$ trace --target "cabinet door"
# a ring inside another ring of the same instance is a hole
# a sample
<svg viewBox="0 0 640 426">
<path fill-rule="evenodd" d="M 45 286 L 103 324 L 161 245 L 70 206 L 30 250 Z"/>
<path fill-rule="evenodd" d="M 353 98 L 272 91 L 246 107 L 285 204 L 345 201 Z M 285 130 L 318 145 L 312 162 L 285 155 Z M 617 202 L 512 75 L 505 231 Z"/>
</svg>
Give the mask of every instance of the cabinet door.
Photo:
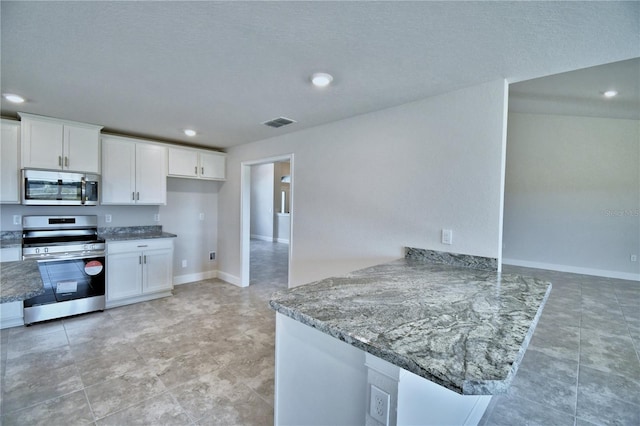
<svg viewBox="0 0 640 426">
<path fill-rule="evenodd" d="M 148 293 L 171 290 L 173 287 L 172 276 L 173 250 L 169 249 L 164 249 L 160 250 L 151 250 L 143 252 L 143 292 Z"/>
<path fill-rule="evenodd" d="M 101 188 L 98 189 L 101 193 L 101 204 L 134 204 L 135 184 L 135 144 L 126 141 L 107 138 L 103 138 L 102 145 L 102 169 Z"/>
<path fill-rule="evenodd" d="M 142 294 L 142 252 L 131 252 L 125 253 L 109 254 L 107 260 L 107 272 L 106 301 L 109 302 L 128 298 L 138 296 Z"/>
<path fill-rule="evenodd" d="M 0 248 L 0 262 L 18 261 L 22 260 L 22 256 L 21 247 L 6 247 L 4 248 Z"/>
<path fill-rule="evenodd" d="M 19 175 L 20 171 L 19 162 L 19 139 L 20 123 L 3 120 L 1 124 L 0 147 L 0 203 L 20 203 L 19 184 Z"/>
<path fill-rule="evenodd" d="M 136 185 L 136 204 L 166 204 L 166 183 L 167 173 L 166 169 L 167 159 L 167 151 L 166 147 L 151 144 L 137 143 L 135 148 L 136 152 L 136 173 L 135 177 Z"/>
<path fill-rule="evenodd" d="M 198 155 L 197 151 L 172 148 L 169 148 L 168 153 L 168 176 L 189 177 L 194 178 L 198 176 Z"/>
<path fill-rule="evenodd" d="M 201 169 L 200 172 L 201 177 L 206 179 L 221 180 L 225 180 L 225 170 L 226 156 L 224 155 L 209 153 L 200 153 L 200 165 Z"/>
<path fill-rule="evenodd" d="M 63 131 L 63 124 L 50 121 L 40 121 L 27 118 L 23 118 L 21 124 L 22 168 L 62 169 L 63 159 L 62 153 Z"/>
<path fill-rule="evenodd" d="M 68 125 L 64 125 L 63 162 L 63 166 L 65 170 L 75 171 L 90 172 L 99 174 L 100 170 L 100 154 L 99 149 L 100 131 L 96 128 L 90 128 Z"/>
</svg>

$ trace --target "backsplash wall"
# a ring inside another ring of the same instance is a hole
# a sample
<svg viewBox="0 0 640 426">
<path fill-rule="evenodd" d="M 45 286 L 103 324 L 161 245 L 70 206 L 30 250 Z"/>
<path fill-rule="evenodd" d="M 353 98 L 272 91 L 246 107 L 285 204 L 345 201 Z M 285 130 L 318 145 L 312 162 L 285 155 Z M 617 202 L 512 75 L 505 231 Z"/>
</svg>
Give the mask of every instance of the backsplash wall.
<svg viewBox="0 0 640 426">
<path fill-rule="evenodd" d="M 21 230 L 23 225 L 13 225 L 13 216 L 16 215 L 22 216 L 27 215 L 98 215 L 98 227 L 123 226 L 141 226 L 162 225 L 163 221 L 162 215 L 159 222 L 154 221 L 154 215 L 159 213 L 159 206 L 91 206 L 87 207 L 77 206 L 30 206 L 7 204 L 0 205 L 0 231 L 7 231 Z M 105 217 L 107 214 L 111 215 L 112 223 L 105 223 Z"/>
</svg>

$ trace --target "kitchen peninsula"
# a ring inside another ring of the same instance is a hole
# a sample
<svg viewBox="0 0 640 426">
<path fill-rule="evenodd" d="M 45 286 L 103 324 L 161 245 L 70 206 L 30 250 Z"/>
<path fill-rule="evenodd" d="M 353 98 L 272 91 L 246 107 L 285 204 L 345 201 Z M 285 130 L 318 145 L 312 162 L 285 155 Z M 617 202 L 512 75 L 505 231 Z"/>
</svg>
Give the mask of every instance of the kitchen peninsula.
<svg viewBox="0 0 640 426">
<path fill-rule="evenodd" d="M 551 289 L 551 284 L 533 278 L 498 273 L 491 259 L 452 255 L 416 249 L 408 249 L 406 258 L 354 272 L 344 277 L 330 278 L 275 295 L 269 304 L 276 312 L 276 355 L 275 420 L 277 425 L 292 424 L 477 424 L 493 395 L 506 392 L 519 366 Z"/>
</svg>

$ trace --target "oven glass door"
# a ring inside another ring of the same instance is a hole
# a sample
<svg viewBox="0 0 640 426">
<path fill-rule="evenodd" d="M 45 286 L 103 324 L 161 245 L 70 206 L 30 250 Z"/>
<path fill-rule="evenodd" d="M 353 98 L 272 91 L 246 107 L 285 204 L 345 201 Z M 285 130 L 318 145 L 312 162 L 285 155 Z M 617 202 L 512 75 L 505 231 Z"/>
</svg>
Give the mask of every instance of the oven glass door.
<svg viewBox="0 0 640 426">
<path fill-rule="evenodd" d="M 56 260 L 39 262 L 39 268 L 45 290 L 44 294 L 25 300 L 24 306 L 28 307 L 77 299 L 105 295 L 105 257 L 94 257 L 92 258 Z"/>
</svg>

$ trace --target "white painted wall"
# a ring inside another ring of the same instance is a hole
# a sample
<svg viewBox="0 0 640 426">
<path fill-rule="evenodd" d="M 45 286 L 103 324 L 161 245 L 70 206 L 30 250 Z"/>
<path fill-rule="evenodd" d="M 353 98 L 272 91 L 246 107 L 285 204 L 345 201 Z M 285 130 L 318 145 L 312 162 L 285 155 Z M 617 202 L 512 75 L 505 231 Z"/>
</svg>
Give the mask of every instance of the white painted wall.
<svg viewBox="0 0 640 426">
<path fill-rule="evenodd" d="M 217 251 L 218 211 L 218 192 L 222 182 L 189 179 L 167 178 L 167 205 L 159 208 L 160 217 L 164 230 L 178 235 L 174 242 L 174 284 L 180 284 L 208 278 L 216 277 L 217 261 L 209 261 L 209 251 Z M 187 260 L 187 266 L 182 268 L 182 260 Z"/>
<path fill-rule="evenodd" d="M 188 179 L 168 178 L 167 185 L 167 206 L 93 206 L 89 207 L 57 206 L 29 206 L 0 204 L 0 231 L 21 231 L 22 225 L 13 225 L 13 215 L 49 215 L 94 214 L 98 216 L 99 227 L 114 226 L 148 226 L 161 225 L 164 231 L 177 234 L 174 244 L 174 283 L 181 283 L 216 276 L 217 262 L 208 262 L 208 251 L 217 251 L 218 211 L 218 192 L 221 182 Z M 112 223 L 105 223 L 105 214 L 111 214 Z M 160 212 L 160 222 L 154 221 L 154 216 Z M 187 260 L 187 267 L 182 269 L 182 259 Z M 204 212 L 204 219 L 200 220 L 199 213 Z"/>
<path fill-rule="evenodd" d="M 44 206 L 25 206 L 17 204 L 2 204 L 0 207 L 0 230 L 5 231 L 18 231 L 22 229 L 22 225 L 13 225 L 13 215 L 98 215 L 98 227 L 116 226 L 147 226 L 164 225 L 162 215 L 159 222 L 154 221 L 154 215 L 159 212 L 159 206 Z M 105 214 L 110 214 L 112 217 L 112 223 L 105 223 Z M 167 231 L 172 232 L 168 228 Z"/>
<path fill-rule="evenodd" d="M 274 233 L 274 163 L 264 164 L 251 166 L 251 218 L 250 229 L 251 237 L 267 241 L 273 241 Z"/>
<path fill-rule="evenodd" d="M 504 263 L 631 279 L 640 279 L 640 263 L 630 261 L 630 254 L 640 254 L 640 121 L 636 120 L 516 113 L 509 113 L 506 173 L 504 231 Z"/>
<path fill-rule="evenodd" d="M 295 153 L 296 158 L 293 206 L 292 257 L 290 283 L 294 286 L 401 257 L 405 246 L 411 246 L 498 258 L 501 254 L 503 158 L 507 83 L 501 80 L 436 96 L 420 101 L 232 148 L 228 151 L 226 183 L 220 188 L 219 235 L 220 259 L 219 268 L 228 279 L 240 278 L 240 162 Z M 449 246 L 440 244 L 441 228 L 452 228 L 454 245 Z"/>
</svg>

